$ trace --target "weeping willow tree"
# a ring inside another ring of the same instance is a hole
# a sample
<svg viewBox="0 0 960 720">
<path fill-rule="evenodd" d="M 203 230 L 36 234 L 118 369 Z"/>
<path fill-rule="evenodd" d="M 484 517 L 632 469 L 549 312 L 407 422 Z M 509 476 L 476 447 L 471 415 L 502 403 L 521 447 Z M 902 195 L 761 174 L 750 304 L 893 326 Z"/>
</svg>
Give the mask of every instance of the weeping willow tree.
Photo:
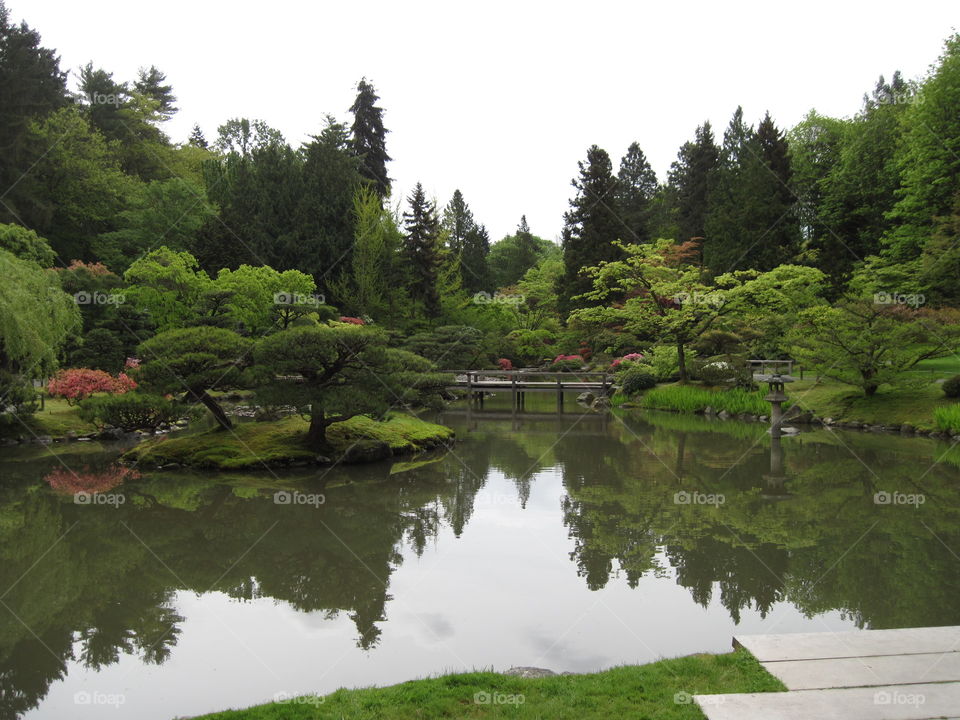
<svg viewBox="0 0 960 720">
<path fill-rule="evenodd" d="M 0 276 L 5 279 L 0 285 L 0 415 L 10 411 L 19 413 L 29 409 L 33 396 L 29 381 L 49 374 L 56 369 L 61 349 L 68 338 L 81 328 L 80 312 L 73 299 L 63 291 L 56 273 L 42 269 L 37 263 L 19 258 L 7 251 L 0 249 Z"/>
</svg>

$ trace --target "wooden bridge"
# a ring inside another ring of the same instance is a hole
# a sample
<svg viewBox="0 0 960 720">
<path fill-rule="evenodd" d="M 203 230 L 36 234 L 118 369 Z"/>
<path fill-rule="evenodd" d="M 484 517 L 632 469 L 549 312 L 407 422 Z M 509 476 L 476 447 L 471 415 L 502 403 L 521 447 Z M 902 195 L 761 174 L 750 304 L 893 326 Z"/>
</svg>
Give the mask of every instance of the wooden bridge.
<svg viewBox="0 0 960 720">
<path fill-rule="evenodd" d="M 482 408 L 484 394 L 499 392 L 511 392 L 514 407 L 523 407 L 526 392 L 547 392 L 556 394 L 558 408 L 563 406 L 565 392 L 591 392 L 599 396 L 611 395 L 615 388 L 613 375 L 605 372 L 560 372 L 488 370 L 448 370 L 443 372 L 455 375 L 456 381 L 447 388 L 453 390 L 465 390 L 470 399 L 476 399 Z"/>
</svg>

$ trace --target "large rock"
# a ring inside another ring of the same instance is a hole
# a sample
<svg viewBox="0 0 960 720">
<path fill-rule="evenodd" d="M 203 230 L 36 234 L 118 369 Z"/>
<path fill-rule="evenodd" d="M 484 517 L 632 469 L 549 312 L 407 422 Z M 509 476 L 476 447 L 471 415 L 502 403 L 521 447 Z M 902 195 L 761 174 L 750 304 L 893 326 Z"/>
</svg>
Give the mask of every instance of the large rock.
<svg viewBox="0 0 960 720">
<path fill-rule="evenodd" d="M 373 462 L 386 459 L 390 457 L 392 453 L 390 447 L 386 442 L 373 440 L 363 440 L 348 448 L 341 461 L 348 464 Z"/>
<path fill-rule="evenodd" d="M 124 439 L 125 435 L 124 431 L 118 428 L 106 428 L 97 435 L 97 439 L 103 441 L 118 441 Z"/>
<path fill-rule="evenodd" d="M 584 392 L 577 396 L 577 403 L 590 404 L 596 399 L 596 397 L 593 392 Z"/>
</svg>

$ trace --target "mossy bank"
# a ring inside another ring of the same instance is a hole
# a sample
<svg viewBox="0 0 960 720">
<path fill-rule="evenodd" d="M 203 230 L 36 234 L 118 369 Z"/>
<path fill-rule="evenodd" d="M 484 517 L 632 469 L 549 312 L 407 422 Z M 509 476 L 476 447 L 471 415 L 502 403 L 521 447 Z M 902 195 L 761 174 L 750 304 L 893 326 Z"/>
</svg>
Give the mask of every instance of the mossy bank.
<svg viewBox="0 0 960 720">
<path fill-rule="evenodd" d="M 124 460 L 145 467 L 188 467 L 217 470 L 253 469 L 269 467 L 293 467 L 317 464 L 374 462 L 394 456 L 411 454 L 451 444 L 455 438 L 453 430 L 406 414 L 394 413 L 382 422 L 362 415 L 331 425 L 327 432 L 328 447 L 321 452 L 304 444 L 308 423 L 299 416 L 291 416 L 274 422 L 248 422 L 237 424 L 231 431 L 207 430 L 147 440 L 124 454 Z"/>
</svg>

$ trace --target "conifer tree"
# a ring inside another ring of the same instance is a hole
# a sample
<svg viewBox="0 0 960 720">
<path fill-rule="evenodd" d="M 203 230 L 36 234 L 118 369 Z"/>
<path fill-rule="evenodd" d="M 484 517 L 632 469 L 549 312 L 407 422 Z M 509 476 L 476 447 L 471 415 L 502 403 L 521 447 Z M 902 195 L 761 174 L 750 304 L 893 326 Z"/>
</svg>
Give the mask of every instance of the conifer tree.
<svg viewBox="0 0 960 720">
<path fill-rule="evenodd" d="M 199 125 L 195 124 L 192 129 L 187 142 L 192 146 L 204 149 L 208 149 L 208 143 Z"/>
<path fill-rule="evenodd" d="M 669 178 L 678 234 L 677 240 L 683 242 L 693 239 L 702 240 L 705 234 L 705 222 L 708 210 L 710 187 L 714 172 L 719 162 L 719 150 L 715 144 L 711 126 L 708 121 L 697 128 L 694 141 L 689 141 L 682 146 L 669 172 Z"/>
<path fill-rule="evenodd" d="M 404 252 L 410 264 L 411 278 L 411 295 L 416 299 L 423 302 L 426 313 L 429 317 L 438 317 L 440 309 L 440 301 L 437 285 L 438 275 L 441 261 L 439 243 L 439 223 L 434 203 L 426 198 L 422 185 L 418 182 L 408 200 L 409 210 L 403 214 L 406 235 L 404 245 Z"/>
<path fill-rule="evenodd" d="M 137 91 L 155 100 L 158 104 L 158 114 L 162 120 L 168 120 L 179 110 L 175 105 L 176 98 L 172 90 L 172 85 L 164 84 L 167 76 L 151 64 L 149 69 L 141 68 L 138 73 L 138 79 L 133 86 Z"/>
<path fill-rule="evenodd" d="M 651 238 L 650 215 L 651 205 L 658 188 L 656 175 L 642 150 L 637 142 L 632 142 L 621 160 L 618 176 L 618 199 L 621 217 L 625 226 L 625 240 L 632 243 L 648 242 Z"/>
<path fill-rule="evenodd" d="M 475 226 L 473 215 L 460 190 L 456 189 L 450 201 L 443 212 L 443 227 L 446 231 L 448 247 L 455 253 L 462 253 L 467 235 Z"/>
<path fill-rule="evenodd" d="M 491 291 L 490 271 L 488 261 L 488 256 L 490 252 L 490 240 L 488 232 L 483 225 L 474 225 L 465 237 L 463 249 L 461 255 L 461 272 L 463 287 L 472 293 L 480 291 Z"/>
<path fill-rule="evenodd" d="M 592 280 L 581 273 L 581 269 L 621 258 L 621 251 L 611 243 L 624 237 L 625 233 L 617 202 L 617 180 L 612 173 L 612 163 L 606 151 L 593 144 L 588 150 L 586 162 L 578 162 L 579 176 L 571 182 L 577 193 L 570 201 L 570 210 L 564 215 L 565 223 L 562 233 L 564 272 L 558 288 L 561 311 L 564 315 L 572 309 L 585 306 L 590 301 L 572 298 L 592 290 Z"/>
<path fill-rule="evenodd" d="M 386 150 L 386 130 L 383 123 L 383 109 L 376 104 L 379 97 L 376 93 L 373 85 L 364 78 L 357 84 L 357 96 L 349 111 L 355 115 L 351 131 L 351 144 L 354 152 L 361 161 L 361 174 L 371 182 L 382 199 L 390 195 L 391 181 L 387 174 L 386 165 L 391 159 Z"/>
</svg>

